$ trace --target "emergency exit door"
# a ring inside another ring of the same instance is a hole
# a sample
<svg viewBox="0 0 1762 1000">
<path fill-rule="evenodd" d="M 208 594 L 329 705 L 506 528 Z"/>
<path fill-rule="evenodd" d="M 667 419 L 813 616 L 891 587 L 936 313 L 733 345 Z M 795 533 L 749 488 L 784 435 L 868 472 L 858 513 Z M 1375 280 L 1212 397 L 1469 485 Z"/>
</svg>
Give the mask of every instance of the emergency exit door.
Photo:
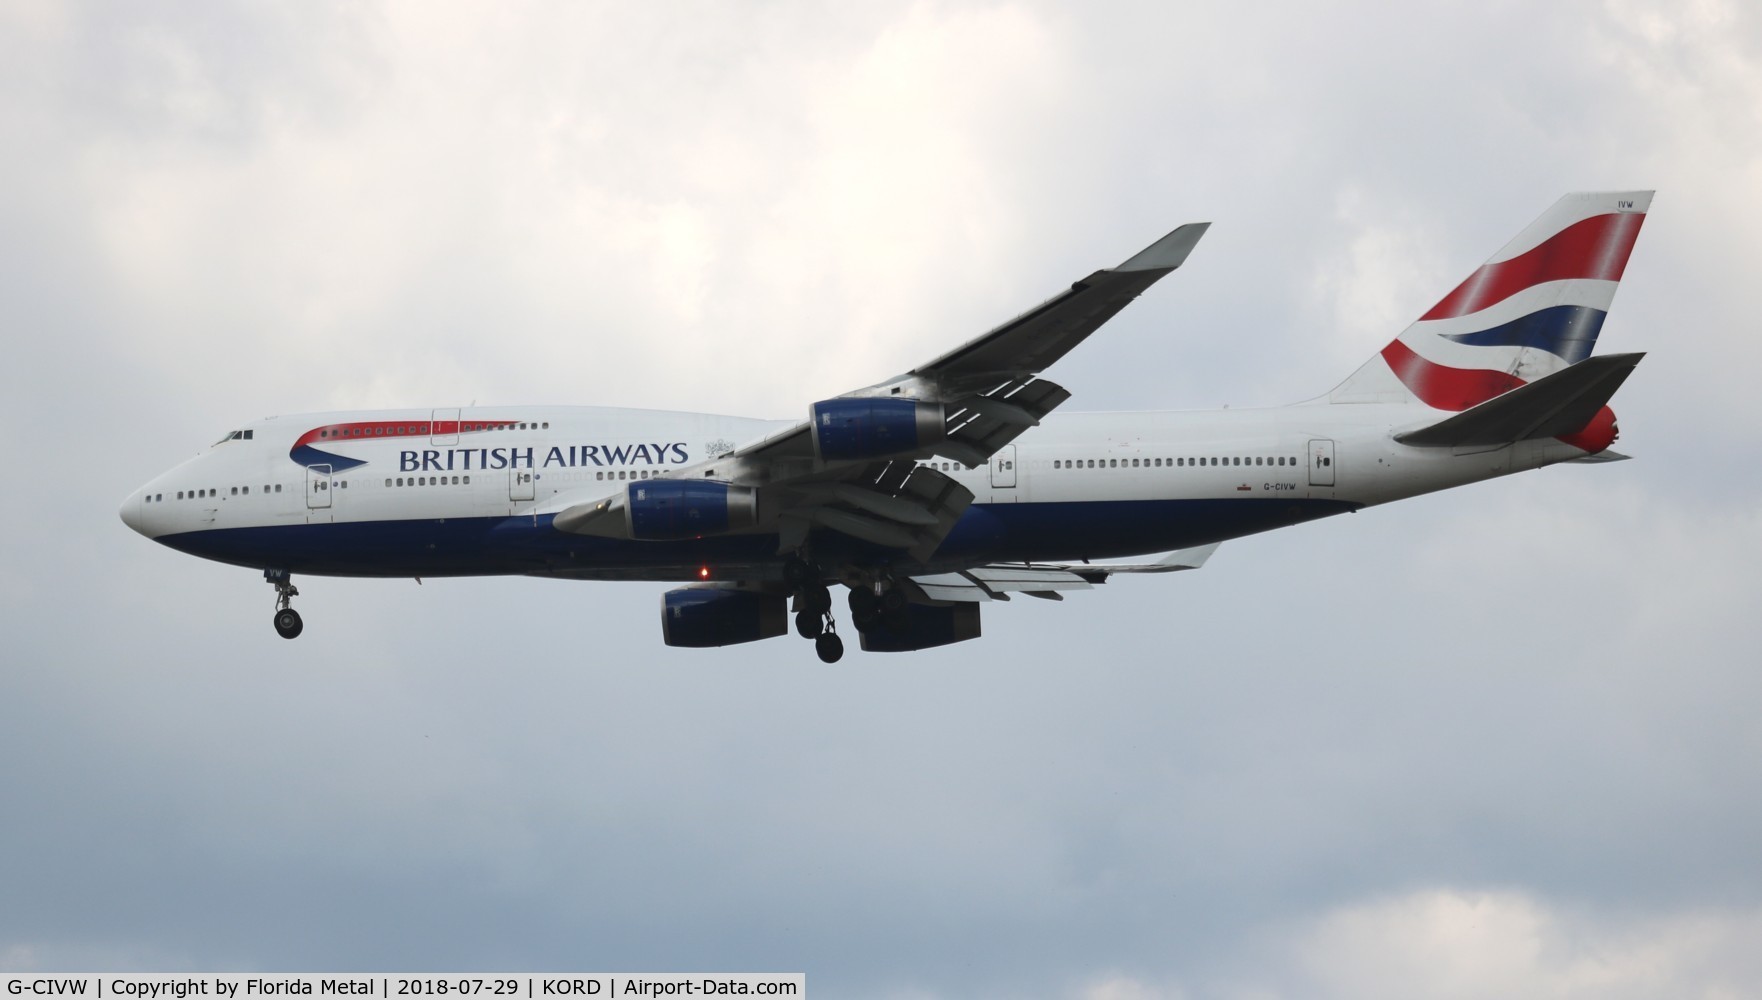
<svg viewBox="0 0 1762 1000">
<path fill-rule="evenodd" d="M 306 502 L 309 509 L 323 509 L 331 507 L 332 466 L 326 464 L 307 466 Z"/>
<path fill-rule="evenodd" d="M 1014 488 L 1017 482 L 1016 473 L 1016 445 L 1010 444 L 1004 446 L 990 458 L 990 473 L 991 485 L 995 488 Z"/>
<path fill-rule="evenodd" d="M 1332 486 L 1336 484 L 1334 464 L 1335 456 L 1335 443 L 1330 439 L 1314 439 L 1309 442 L 1309 483 L 1313 486 Z"/>
</svg>

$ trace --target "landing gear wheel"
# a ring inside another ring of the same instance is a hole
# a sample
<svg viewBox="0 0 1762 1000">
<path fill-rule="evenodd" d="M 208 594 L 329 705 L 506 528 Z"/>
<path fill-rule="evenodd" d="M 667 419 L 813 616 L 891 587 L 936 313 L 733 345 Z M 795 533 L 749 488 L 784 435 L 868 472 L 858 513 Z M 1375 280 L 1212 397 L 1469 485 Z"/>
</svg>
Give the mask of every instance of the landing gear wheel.
<svg viewBox="0 0 1762 1000">
<path fill-rule="evenodd" d="M 285 639 L 292 639 L 300 635 L 303 629 L 302 617 L 291 607 L 291 599 L 299 594 L 291 581 L 291 576 L 287 570 L 267 569 L 264 573 L 265 580 L 273 585 L 276 591 L 276 612 L 273 618 L 273 624 L 278 634 Z"/>
<path fill-rule="evenodd" d="M 818 636 L 815 640 L 816 653 L 823 662 L 828 664 L 838 662 L 842 657 L 844 650 L 842 641 L 836 633 L 826 632 Z"/>
<path fill-rule="evenodd" d="M 831 607 L 831 594 L 827 587 L 817 582 L 813 582 L 803 586 L 798 592 L 799 605 L 803 611 L 809 611 L 823 615 L 829 612 Z"/>
<path fill-rule="evenodd" d="M 818 639 L 824 632 L 824 624 L 823 613 L 804 610 L 797 613 L 795 617 L 795 629 L 801 637 L 809 639 Z"/>
<path fill-rule="evenodd" d="M 274 626 L 278 634 L 285 639 L 293 639 L 300 635 L 303 629 L 303 621 L 298 612 L 291 608 L 284 608 L 276 612 L 273 619 Z"/>
<path fill-rule="evenodd" d="M 906 594 L 896 586 L 889 588 L 880 595 L 880 604 L 884 613 L 890 616 L 896 613 L 903 612 L 908 605 L 908 600 Z"/>
<path fill-rule="evenodd" d="M 869 631 L 879 624 L 881 617 L 880 601 L 871 589 L 865 587 L 856 587 L 851 590 L 848 601 L 853 623 L 859 631 Z"/>
</svg>

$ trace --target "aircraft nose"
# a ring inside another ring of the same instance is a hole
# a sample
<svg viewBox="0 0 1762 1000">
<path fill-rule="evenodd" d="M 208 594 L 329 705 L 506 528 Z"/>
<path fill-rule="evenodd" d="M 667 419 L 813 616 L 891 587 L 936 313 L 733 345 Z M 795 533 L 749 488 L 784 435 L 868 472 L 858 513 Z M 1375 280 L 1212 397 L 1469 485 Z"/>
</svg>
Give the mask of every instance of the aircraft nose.
<svg viewBox="0 0 1762 1000">
<path fill-rule="evenodd" d="M 126 499 L 119 510 L 119 516 L 126 525 L 138 533 L 146 534 L 142 509 L 142 493 L 138 491 Z"/>
</svg>

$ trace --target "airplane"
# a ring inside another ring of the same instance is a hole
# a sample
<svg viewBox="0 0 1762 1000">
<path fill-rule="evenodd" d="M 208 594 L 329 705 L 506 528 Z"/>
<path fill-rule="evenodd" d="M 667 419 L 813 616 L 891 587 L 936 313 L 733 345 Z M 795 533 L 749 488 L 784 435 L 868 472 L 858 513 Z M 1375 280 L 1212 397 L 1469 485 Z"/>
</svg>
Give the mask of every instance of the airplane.
<svg viewBox="0 0 1762 1000">
<path fill-rule="evenodd" d="M 1035 308 L 897 377 L 808 405 L 806 419 L 783 420 L 591 406 L 452 406 L 274 416 L 243 425 L 128 496 L 119 513 L 128 527 L 174 550 L 260 571 L 276 591 L 274 629 L 286 639 L 302 634 L 293 575 L 398 578 L 517 574 L 564 579 L 665 581 L 683 584 L 661 595 L 662 641 L 676 647 L 714 647 L 778 637 L 793 627 L 828 664 L 844 655 L 829 588 L 841 584 L 864 651 L 920 650 L 979 637 L 981 605 L 1021 595 L 1054 600 L 1120 576 L 1197 569 L 1226 540 L 1557 463 L 1616 461 L 1617 420 L 1607 403 L 1644 354 L 1591 355 L 1653 195 L 1650 191 L 1567 194 L 1330 392 L 1301 403 L 1260 409 L 1052 414 L 1071 394 L 1041 374 L 1189 256 L 1210 223 L 1183 225 L 1116 267 L 1097 271 Z"/>
</svg>

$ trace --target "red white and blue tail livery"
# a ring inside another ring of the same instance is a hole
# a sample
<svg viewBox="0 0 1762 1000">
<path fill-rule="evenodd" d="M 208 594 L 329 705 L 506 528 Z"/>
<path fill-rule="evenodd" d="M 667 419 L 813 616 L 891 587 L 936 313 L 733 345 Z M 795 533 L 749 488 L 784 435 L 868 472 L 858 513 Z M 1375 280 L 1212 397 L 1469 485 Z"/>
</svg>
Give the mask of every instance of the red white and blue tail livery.
<svg viewBox="0 0 1762 1000">
<path fill-rule="evenodd" d="M 275 629 L 290 639 L 304 628 L 292 606 L 294 574 L 393 577 L 519 574 L 569 579 L 677 581 L 661 598 L 662 637 L 671 646 L 719 646 L 780 636 L 794 627 L 830 663 L 844 654 L 830 587 L 847 587 L 849 619 L 866 651 L 912 651 L 978 637 L 982 605 L 1022 594 L 1053 599 L 1126 575 L 1200 568 L 1221 541 L 1559 462 L 1614 460 L 1615 417 L 1606 404 L 1643 356 L 1592 354 L 1652 197 L 1643 192 L 1568 194 L 1330 393 L 1305 403 L 1265 409 L 1052 414 L 1071 394 L 1042 373 L 1165 275 L 1182 266 L 1209 224 L 1184 225 L 1117 267 L 1096 271 L 1045 303 L 905 374 L 816 403 L 797 421 L 595 407 L 435 407 L 268 418 L 250 423 L 133 493 L 120 512 L 129 527 L 176 550 L 261 571 L 276 590 Z"/>
</svg>

